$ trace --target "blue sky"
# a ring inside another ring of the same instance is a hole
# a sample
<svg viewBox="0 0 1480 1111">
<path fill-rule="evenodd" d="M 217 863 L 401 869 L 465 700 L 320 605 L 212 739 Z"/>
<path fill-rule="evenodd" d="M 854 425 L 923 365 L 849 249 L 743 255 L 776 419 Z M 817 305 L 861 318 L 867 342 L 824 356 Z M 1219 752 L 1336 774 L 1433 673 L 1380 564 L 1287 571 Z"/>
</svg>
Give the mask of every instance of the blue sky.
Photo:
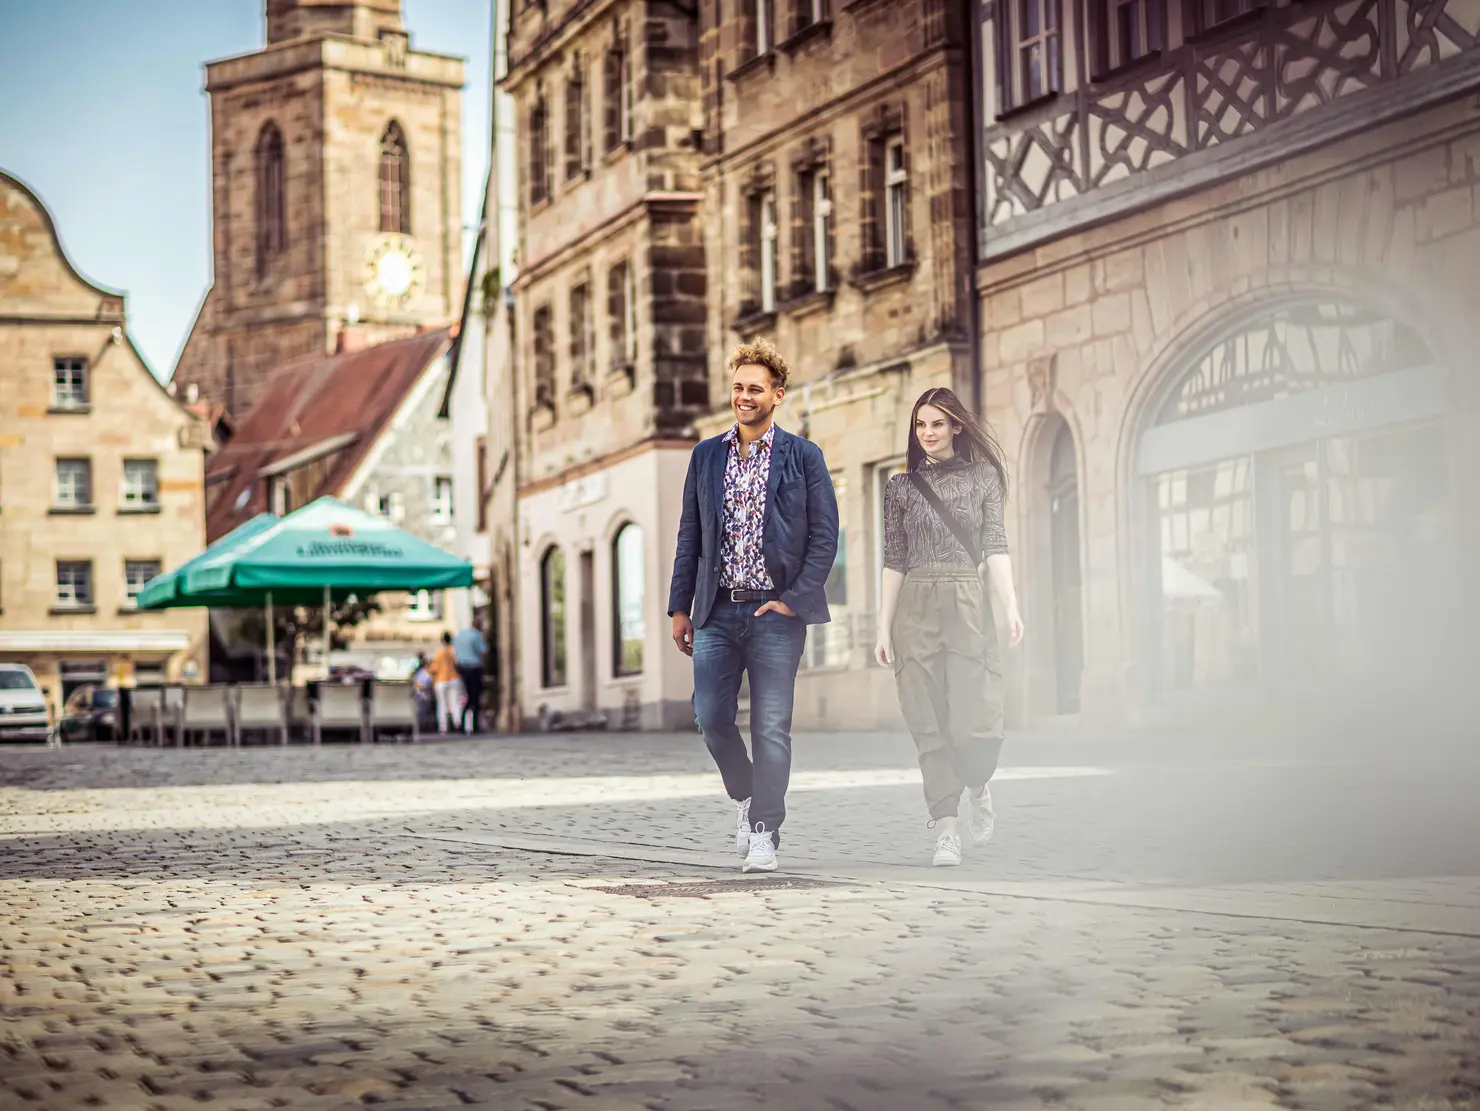
<svg viewBox="0 0 1480 1111">
<path fill-rule="evenodd" d="M 167 378 L 210 278 L 208 109 L 202 89 L 204 62 L 257 49 L 264 43 L 263 0 L 0 0 L 0 167 L 35 189 L 51 211 L 72 264 L 93 282 L 127 293 L 131 333 L 156 375 Z M 481 203 L 488 144 L 490 0 L 402 0 L 414 47 L 468 58 L 463 105 L 464 223 L 475 223 Z"/>
</svg>

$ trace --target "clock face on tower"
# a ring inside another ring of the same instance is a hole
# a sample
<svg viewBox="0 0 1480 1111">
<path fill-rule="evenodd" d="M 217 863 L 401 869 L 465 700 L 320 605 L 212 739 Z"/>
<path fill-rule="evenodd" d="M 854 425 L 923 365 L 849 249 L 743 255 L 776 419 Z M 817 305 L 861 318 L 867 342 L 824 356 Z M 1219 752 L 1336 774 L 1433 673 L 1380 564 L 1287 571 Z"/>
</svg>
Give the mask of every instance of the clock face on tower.
<svg viewBox="0 0 1480 1111">
<path fill-rule="evenodd" d="M 421 258 L 410 238 L 400 234 L 388 233 L 377 236 L 366 253 L 364 283 L 367 292 L 377 305 L 386 310 L 401 310 L 411 305 L 424 289 L 424 270 Z"/>
</svg>

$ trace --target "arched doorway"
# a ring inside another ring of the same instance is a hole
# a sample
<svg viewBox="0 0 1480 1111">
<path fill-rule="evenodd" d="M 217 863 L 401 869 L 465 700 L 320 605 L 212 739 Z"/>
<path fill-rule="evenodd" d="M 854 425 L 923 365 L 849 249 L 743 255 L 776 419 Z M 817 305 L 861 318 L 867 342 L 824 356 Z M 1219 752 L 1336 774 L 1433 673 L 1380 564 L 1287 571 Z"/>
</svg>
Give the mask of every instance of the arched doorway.
<svg viewBox="0 0 1480 1111">
<path fill-rule="evenodd" d="M 1137 468 L 1149 509 L 1151 605 L 1157 693 L 1164 698 L 1257 688 L 1273 693 L 1309 696 L 1380 680 L 1389 689 L 1417 642 L 1438 646 L 1453 575 L 1454 508 L 1445 423 L 1447 379 L 1417 329 L 1362 306 L 1330 300 L 1308 300 L 1271 307 L 1227 332 L 1174 375 L 1138 445 Z"/>
<path fill-rule="evenodd" d="M 1080 506 L 1077 464 L 1073 434 L 1067 423 L 1060 420 L 1051 451 L 1049 471 L 1050 549 L 1051 557 L 1055 692 L 1056 712 L 1061 715 L 1078 713 L 1080 709 L 1080 687 L 1083 668 L 1083 620 L 1080 548 Z"/>
</svg>

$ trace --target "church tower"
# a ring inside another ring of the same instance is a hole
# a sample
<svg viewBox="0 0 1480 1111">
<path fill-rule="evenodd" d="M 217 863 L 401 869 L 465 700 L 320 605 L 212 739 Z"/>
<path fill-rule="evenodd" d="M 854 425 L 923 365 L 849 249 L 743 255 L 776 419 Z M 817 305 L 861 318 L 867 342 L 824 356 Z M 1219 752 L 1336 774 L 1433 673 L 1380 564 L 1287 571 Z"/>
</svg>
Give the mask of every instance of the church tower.
<svg viewBox="0 0 1480 1111">
<path fill-rule="evenodd" d="M 195 384 L 201 396 L 239 414 L 251 406 L 274 369 L 295 357 L 373 344 L 453 321 L 462 297 L 460 123 L 463 60 L 411 49 L 398 0 L 266 0 L 266 48 L 206 65 L 206 89 L 211 105 L 213 280 L 173 374 L 182 392 Z"/>
</svg>

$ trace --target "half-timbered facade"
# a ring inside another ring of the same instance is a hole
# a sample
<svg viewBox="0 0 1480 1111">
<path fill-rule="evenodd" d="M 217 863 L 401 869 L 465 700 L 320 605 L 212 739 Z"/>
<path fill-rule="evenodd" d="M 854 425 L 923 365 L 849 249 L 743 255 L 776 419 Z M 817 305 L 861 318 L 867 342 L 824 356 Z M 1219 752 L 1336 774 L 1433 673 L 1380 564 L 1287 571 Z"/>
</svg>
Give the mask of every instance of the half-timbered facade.
<svg viewBox="0 0 1480 1111">
<path fill-rule="evenodd" d="M 603 721 L 612 728 L 692 726 L 688 661 L 673 650 L 662 613 L 694 420 L 708 409 L 704 324 L 705 275 L 699 213 L 697 18 L 679 0 L 518 0 L 509 6 L 508 70 L 500 85 L 512 98 L 518 122 L 519 274 L 513 285 L 513 398 L 490 397 L 490 406 L 513 405 L 515 453 L 507 472 L 517 485 L 518 700 L 526 722 L 552 728 Z"/>
<path fill-rule="evenodd" d="M 833 474 L 841 514 L 839 551 L 827 588 L 833 621 L 811 629 L 795 699 L 798 728 L 870 728 L 899 719 L 893 676 L 872 663 L 882 564 L 882 497 L 888 478 L 902 467 L 912 403 L 926 387 L 955 386 L 969 401 L 975 383 L 971 289 L 970 58 L 966 7 L 957 0 L 779 0 L 773 3 L 703 0 L 704 180 L 713 417 L 700 427 L 713 434 L 731 422 L 726 356 L 736 342 L 760 335 L 773 341 L 793 366 L 792 390 L 778 416 L 779 424 L 820 444 Z"/>
<path fill-rule="evenodd" d="M 984 408 L 1016 466 L 1011 525 L 1029 634 L 1011 682 L 1019 717 L 1139 722 L 1271 708 L 1314 697 L 1327 706 L 1434 705 L 1455 689 L 1450 667 L 1473 591 L 1459 572 L 1477 557 L 1476 312 L 1480 273 L 1480 3 L 1475 0 L 1353 0 L 1299 3 L 1002 0 L 977 5 L 978 202 Z"/>
</svg>

